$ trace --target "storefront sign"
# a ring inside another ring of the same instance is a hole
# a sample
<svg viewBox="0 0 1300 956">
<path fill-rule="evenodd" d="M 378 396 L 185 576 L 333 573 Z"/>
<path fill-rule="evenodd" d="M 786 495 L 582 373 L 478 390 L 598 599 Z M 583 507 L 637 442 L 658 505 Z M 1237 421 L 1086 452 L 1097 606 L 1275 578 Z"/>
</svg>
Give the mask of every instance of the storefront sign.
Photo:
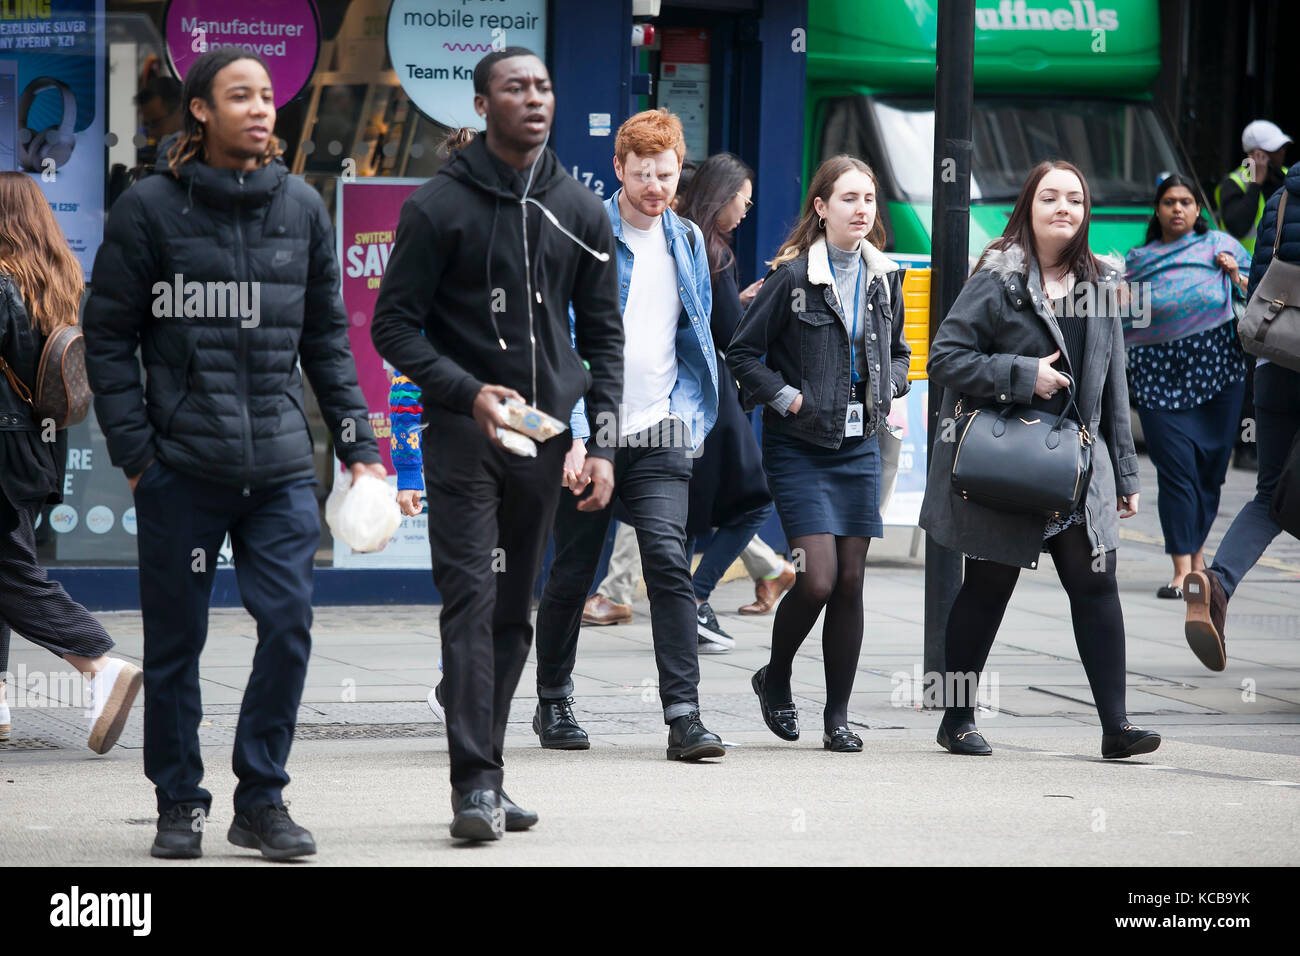
<svg viewBox="0 0 1300 956">
<path fill-rule="evenodd" d="M 104 214 L 105 152 L 104 148 L 105 78 L 104 0 L 49 0 L 45 3 L 3 5 L 9 12 L 0 18 L 0 170 L 28 172 L 41 188 L 87 279 L 102 237 Z M 31 10 L 32 16 L 10 16 Z"/>
<path fill-rule="evenodd" d="M 320 33 L 317 11 L 312 0 L 171 0 L 163 17 L 166 41 L 173 71 L 183 79 L 192 63 L 205 52 L 218 47 L 233 46 L 251 49 L 269 65 L 276 109 L 294 99 L 305 87 L 314 71 L 319 51 Z"/>
<path fill-rule="evenodd" d="M 391 63 L 406 94 L 422 113 L 439 123 L 452 127 L 469 126 L 484 130 L 485 122 L 473 109 L 473 67 L 489 52 L 511 46 L 523 46 L 544 57 L 547 7 L 545 0 L 393 0 L 388 16 L 387 41 Z"/>
<path fill-rule="evenodd" d="M 338 255 L 342 276 L 342 296 L 349 318 L 349 340 L 371 425 L 377 437 L 382 460 L 393 486 L 397 482 L 391 460 L 391 429 L 388 412 L 388 396 L 395 373 L 377 353 L 371 339 L 371 323 L 379 289 L 394 241 L 402 203 L 425 181 L 417 179 L 393 179 L 371 178 L 346 182 L 339 180 L 336 205 L 338 228 Z M 340 539 L 334 538 L 334 566 L 356 568 L 428 568 L 430 563 L 425 514 L 412 518 L 405 515 L 390 544 L 381 552 L 355 553 Z M 342 472 L 342 466 L 336 461 L 336 473 Z"/>
</svg>

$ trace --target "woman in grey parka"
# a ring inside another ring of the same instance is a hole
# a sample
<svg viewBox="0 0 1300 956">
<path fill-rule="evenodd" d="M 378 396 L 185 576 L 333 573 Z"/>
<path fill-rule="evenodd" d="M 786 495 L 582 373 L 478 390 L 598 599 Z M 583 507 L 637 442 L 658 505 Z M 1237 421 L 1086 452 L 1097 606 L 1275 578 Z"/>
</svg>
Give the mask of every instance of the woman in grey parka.
<svg viewBox="0 0 1300 956">
<path fill-rule="evenodd" d="M 973 722 L 976 686 L 1021 569 L 1036 568 L 1041 552 L 1049 552 L 1070 601 L 1076 642 L 1091 686 L 1103 731 L 1102 754 L 1109 759 L 1151 752 L 1159 746 L 1160 735 L 1130 725 L 1125 708 L 1125 635 L 1115 573 L 1119 519 L 1138 511 L 1138 471 L 1130 425 L 1120 311 L 1125 301 L 1118 281 L 1124 269 L 1094 256 L 1088 248 L 1089 192 L 1081 172 L 1068 162 L 1045 162 L 1032 169 L 1001 238 L 993 241 L 940 326 L 929 351 L 928 374 L 933 385 L 945 388 L 940 432 L 935 441 L 920 524 L 940 544 L 965 554 L 965 579 L 950 612 L 946 632 L 946 684 L 958 693 L 948 701 L 936 740 L 953 754 L 981 755 L 992 753 Z M 1094 438 L 1092 475 L 1084 506 L 1071 515 L 1056 518 L 995 510 L 961 498 L 952 490 L 951 473 L 956 444 L 955 407 L 960 399 L 963 409 L 1023 404 L 1053 416 L 1067 407 L 1069 377 L 1077 381 L 1077 414 Z"/>
</svg>

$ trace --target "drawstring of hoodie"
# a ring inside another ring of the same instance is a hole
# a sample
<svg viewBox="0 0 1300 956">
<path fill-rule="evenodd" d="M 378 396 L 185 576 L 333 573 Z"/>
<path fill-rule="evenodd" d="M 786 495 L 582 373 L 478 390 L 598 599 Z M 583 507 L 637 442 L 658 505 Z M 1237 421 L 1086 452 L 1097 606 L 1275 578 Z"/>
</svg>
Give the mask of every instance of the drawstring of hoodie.
<svg viewBox="0 0 1300 956">
<path fill-rule="evenodd" d="M 500 332 L 495 316 L 495 310 L 492 306 L 493 291 L 492 276 L 492 258 L 497 228 L 497 218 L 499 214 L 500 198 L 494 197 L 494 209 L 490 227 L 486 258 L 486 280 L 489 297 L 489 317 L 498 342 L 504 352 L 507 348 L 506 342 Z"/>
<path fill-rule="evenodd" d="M 523 194 L 518 201 L 524 211 L 529 203 L 536 206 L 541 212 L 561 233 L 591 256 L 601 262 L 609 262 L 610 255 L 592 248 L 562 224 L 552 211 L 537 199 L 529 195 L 533 182 L 537 165 L 545 151 L 545 144 L 530 166 Z M 489 232 L 486 259 L 486 280 L 489 293 L 489 318 L 493 331 L 502 350 L 507 351 L 507 344 L 500 330 L 491 301 L 493 287 L 491 270 L 501 198 L 498 194 L 494 200 L 494 210 Z M 540 243 L 544 233 L 539 230 L 537 251 L 529 258 L 526 211 L 522 223 L 525 257 L 525 274 L 530 286 L 528 295 L 536 294 L 541 302 L 540 262 Z M 534 332 L 532 326 L 532 304 L 531 297 L 527 303 L 530 325 L 529 331 L 530 341 L 533 347 L 533 393 L 532 400 L 536 402 L 536 352 Z"/>
</svg>

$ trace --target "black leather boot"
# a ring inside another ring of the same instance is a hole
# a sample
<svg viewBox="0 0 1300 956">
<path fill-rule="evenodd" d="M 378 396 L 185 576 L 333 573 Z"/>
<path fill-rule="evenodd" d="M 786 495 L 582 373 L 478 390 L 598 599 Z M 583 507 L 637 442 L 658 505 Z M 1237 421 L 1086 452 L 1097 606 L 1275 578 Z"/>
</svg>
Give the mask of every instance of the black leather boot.
<svg viewBox="0 0 1300 956">
<path fill-rule="evenodd" d="M 719 736 L 708 731 L 702 724 L 699 711 L 697 710 L 670 721 L 667 754 L 667 759 L 694 760 L 713 757 L 723 757 L 726 753 Z"/>
<path fill-rule="evenodd" d="M 572 711 L 573 697 L 561 699 L 539 699 L 532 725 L 534 732 L 538 734 L 541 745 L 544 749 L 571 750 L 587 750 L 591 746 L 586 732 L 577 722 Z"/>
</svg>

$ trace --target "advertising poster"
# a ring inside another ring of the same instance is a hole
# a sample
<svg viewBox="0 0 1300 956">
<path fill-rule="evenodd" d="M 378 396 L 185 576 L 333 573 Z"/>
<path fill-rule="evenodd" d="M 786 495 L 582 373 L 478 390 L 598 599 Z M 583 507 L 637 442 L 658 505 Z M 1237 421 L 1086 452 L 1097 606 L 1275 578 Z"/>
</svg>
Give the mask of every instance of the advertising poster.
<svg viewBox="0 0 1300 956">
<path fill-rule="evenodd" d="M 28 172 L 41 187 L 88 281 L 103 230 L 105 169 L 105 76 L 104 0 L 51 0 L 32 4 L 0 4 L 0 170 Z"/>
<path fill-rule="evenodd" d="M 402 202 L 425 180 L 368 178 L 338 183 L 337 203 L 338 245 L 343 300 L 349 317 L 349 338 L 369 416 L 391 484 L 396 485 L 396 474 L 391 462 L 388 396 L 394 372 L 375 351 L 371 338 L 371 322 L 386 263 L 393 246 Z M 339 539 L 334 539 L 334 563 L 336 567 L 362 568 L 430 568 L 430 558 L 426 530 L 426 514 L 415 517 L 404 517 L 390 544 L 381 552 L 355 553 Z"/>
<path fill-rule="evenodd" d="M 393 0 L 388 14 L 387 41 L 392 66 L 404 91 L 421 112 L 443 126 L 485 128 L 485 120 L 473 111 L 473 67 L 486 53 L 509 46 L 522 46 L 545 55 L 547 0 L 496 0 L 490 3 L 454 0 Z"/>
<path fill-rule="evenodd" d="M 900 453 L 895 489 L 881 520 L 887 525 L 917 526 L 925 489 L 928 469 L 927 448 L 928 417 L 927 413 L 929 384 L 927 380 L 913 381 L 910 390 L 903 400 L 893 402 L 888 420 L 891 425 L 901 427 L 903 444 Z"/>
<path fill-rule="evenodd" d="M 320 31 L 318 15 L 313 0 L 170 0 L 164 18 L 165 37 L 172 68 L 178 78 L 184 78 L 190 65 L 207 50 L 227 46 L 250 48 L 266 61 L 270 69 L 275 105 L 278 110 L 296 97 L 307 84 L 315 68 L 320 46 Z"/>
</svg>

